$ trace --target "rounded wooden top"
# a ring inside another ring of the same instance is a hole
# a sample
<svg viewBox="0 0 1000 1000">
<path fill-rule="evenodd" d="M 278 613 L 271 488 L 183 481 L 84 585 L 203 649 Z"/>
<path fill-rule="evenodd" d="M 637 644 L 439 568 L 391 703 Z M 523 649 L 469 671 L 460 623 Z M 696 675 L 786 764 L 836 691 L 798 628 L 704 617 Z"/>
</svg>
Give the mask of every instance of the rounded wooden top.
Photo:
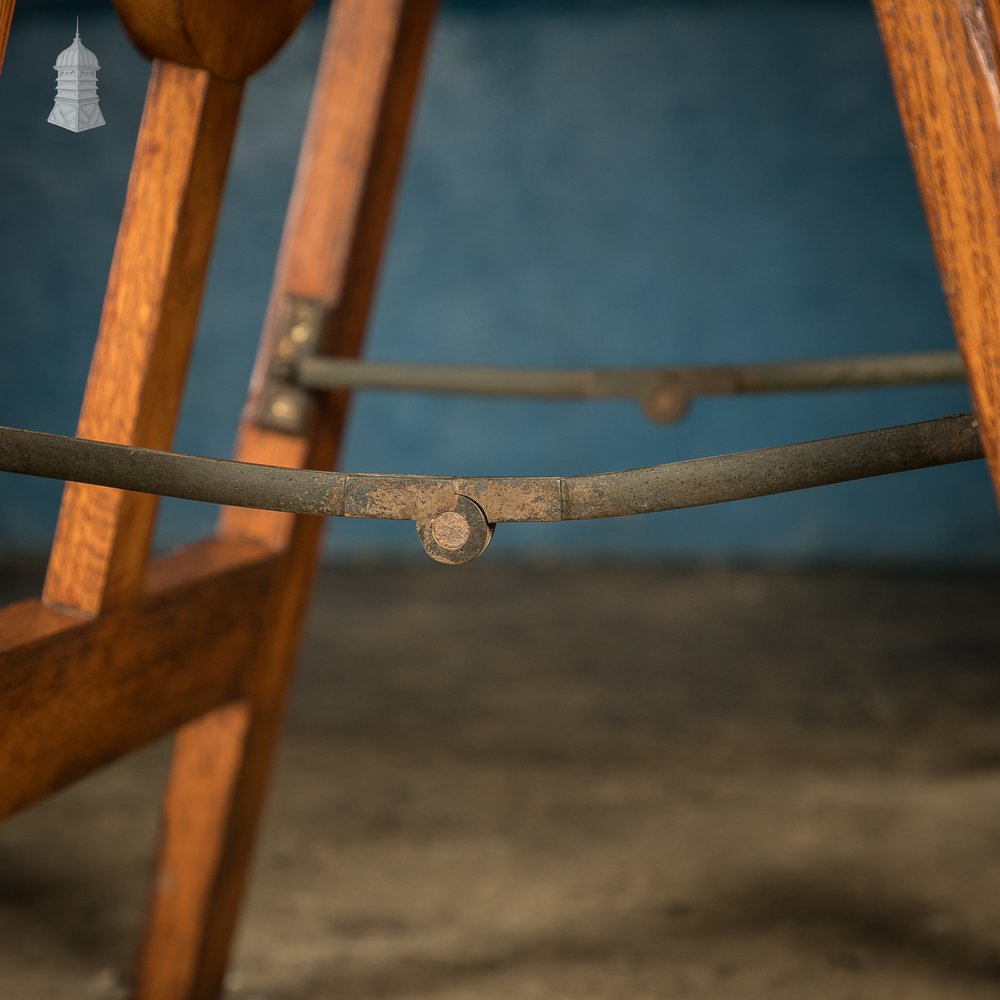
<svg viewBox="0 0 1000 1000">
<path fill-rule="evenodd" d="M 250 76 L 267 63 L 290 37 L 312 4 L 312 0 L 114 0 L 115 7 L 126 32 L 139 50 L 148 57 L 164 59 L 183 65 L 206 69 L 222 79 L 241 80 Z"/>
</svg>

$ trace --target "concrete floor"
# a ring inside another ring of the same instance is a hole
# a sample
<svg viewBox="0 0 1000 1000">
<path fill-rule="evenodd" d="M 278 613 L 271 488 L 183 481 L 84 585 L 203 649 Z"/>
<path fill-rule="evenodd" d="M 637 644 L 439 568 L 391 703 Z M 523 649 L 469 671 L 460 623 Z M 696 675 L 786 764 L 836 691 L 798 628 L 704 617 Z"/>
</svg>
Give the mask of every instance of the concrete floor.
<svg viewBox="0 0 1000 1000">
<path fill-rule="evenodd" d="M 425 565 L 330 571 L 320 583 L 230 989 L 234 997 L 275 1000 L 679 998 L 950 998 L 1000 997 L 1000 576 L 508 567 L 486 559 L 460 571 Z M 156 826 L 155 804 L 168 748 L 144 751 L 0 827 L 0 997 L 25 1000 L 113 997 L 133 949 Z"/>
</svg>

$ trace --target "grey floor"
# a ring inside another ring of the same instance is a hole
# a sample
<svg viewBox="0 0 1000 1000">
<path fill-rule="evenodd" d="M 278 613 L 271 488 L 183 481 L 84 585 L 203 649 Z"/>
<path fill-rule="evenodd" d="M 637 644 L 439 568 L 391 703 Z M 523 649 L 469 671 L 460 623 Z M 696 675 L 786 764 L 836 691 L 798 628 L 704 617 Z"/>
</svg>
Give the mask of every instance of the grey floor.
<svg viewBox="0 0 1000 1000">
<path fill-rule="evenodd" d="M 514 568 L 488 559 L 460 571 L 427 566 L 342 568 L 323 575 L 312 614 L 254 886 L 230 981 L 232 996 L 272 1000 L 408 998 L 900 998 L 987 998 L 1000 993 L 1000 576 L 604 568 Z M 24 1000 L 114 996 L 132 953 L 150 858 L 167 746 L 141 752 L 0 828 L 0 997 Z"/>
</svg>

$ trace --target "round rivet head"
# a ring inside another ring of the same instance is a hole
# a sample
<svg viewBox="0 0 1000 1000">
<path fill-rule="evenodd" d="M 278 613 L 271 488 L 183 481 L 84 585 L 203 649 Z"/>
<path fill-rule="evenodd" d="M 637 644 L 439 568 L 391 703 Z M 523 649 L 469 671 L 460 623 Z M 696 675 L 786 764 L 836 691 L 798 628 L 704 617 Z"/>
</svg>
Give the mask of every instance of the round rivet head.
<svg viewBox="0 0 1000 1000">
<path fill-rule="evenodd" d="M 434 541 L 443 548 L 454 551 L 462 548 L 469 539 L 471 532 L 470 525 L 464 516 L 456 511 L 446 511 L 433 518 L 430 525 Z"/>
<path fill-rule="evenodd" d="M 674 385 L 664 384 L 653 389 L 640 399 L 640 405 L 644 416 L 650 421 L 663 424 L 677 422 L 687 414 L 691 404 L 691 396 L 684 388 Z"/>
<path fill-rule="evenodd" d="M 417 533 L 426 552 L 435 560 L 442 563 L 456 565 L 468 562 L 480 555 L 486 549 L 493 535 L 494 525 L 489 523 L 483 510 L 469 497 L 458 494 L 450 507 L 438 511 L 429 518 L 416 524 Z"/>
</svg>

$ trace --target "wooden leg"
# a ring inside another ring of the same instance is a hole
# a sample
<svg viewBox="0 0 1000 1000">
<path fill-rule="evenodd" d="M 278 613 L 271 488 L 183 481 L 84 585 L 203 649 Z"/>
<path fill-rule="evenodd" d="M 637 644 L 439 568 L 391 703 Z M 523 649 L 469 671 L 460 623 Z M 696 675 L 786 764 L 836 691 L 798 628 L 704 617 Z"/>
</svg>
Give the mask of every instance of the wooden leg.
<svg viewBox="0 0 1000 1000">
<path fill-rule="evenodd" d="M 322 525 L 319 519 L 234 509 L 222 512 L 220 534 L 260 542 L 281 554 L 282 563 L 270 604 L 259 656 L 250 673 L 247 700 L 189 724 L 178 734 L 165 802 L 163 831 L 148 920 L 140 954 L 135 1000 L 213 1000 L 220 992 L 281 722 L 282 712 L 316 560 Z M 289 293 L 322 301 L 338 322 L 329 324 L 325 347 L 339 354 L 357 354 L 363 336 L 425 45 L 435 6 L 433 0 L 340 0 L 333 5 L 258 359 L 258 373 L 269 365 L 279 303 Z M 331 399 L 310 431 L 300 437 L 260 430 L 244 420 L 235 452 L 240 459 L 297 467 L 328 467 L 335 459 L 346 412 L 346 396 Z"/>
<path fill-rule="evenodd" d="M 244 85 L 218 80 L 206 71 L 154 62 L 102 313 L 100 328 L 78 426 L 79 437 L 168 449 L 172 439 Z M 157 503 L 152 496 L 72 483 L 66 485 L 42 599 L 51 606 L 93 614 L 127 603 L 138 593 L 145 570 Z"/>
<path fill-rule="evenodd" d="M 1000 0 L 875 0 L 874 4 L 891 71 L 899 110 L 921 193 L 956 337 L 962 352 L 995 492 L 1000 500 L 1000 183 L 1000 81 L 998 77 Z"/>
<path fill-rule="evenodd" d="M 248 699 L 209 714 L 185 726 L 177 734 L 164 804 L 160 851 L 152 891 L 152 902 L 138 962 L 134 1000 L 213 1000 L 220 995 L 281 726 L 285 694 L 313 562 L 312 554 L 320 528 L 310 524 L 312 538 L 294 538 L 300 547 L 297 564 L 278 574 L 280 585 L 268 607 L 268 628 L 261 654 L 261 684 Z"/>
<path fill-rule="evenodd" d="M 15 5 L 15 0 L 0 0 L 0 69 L 2 69 Z"/>
</svg>

